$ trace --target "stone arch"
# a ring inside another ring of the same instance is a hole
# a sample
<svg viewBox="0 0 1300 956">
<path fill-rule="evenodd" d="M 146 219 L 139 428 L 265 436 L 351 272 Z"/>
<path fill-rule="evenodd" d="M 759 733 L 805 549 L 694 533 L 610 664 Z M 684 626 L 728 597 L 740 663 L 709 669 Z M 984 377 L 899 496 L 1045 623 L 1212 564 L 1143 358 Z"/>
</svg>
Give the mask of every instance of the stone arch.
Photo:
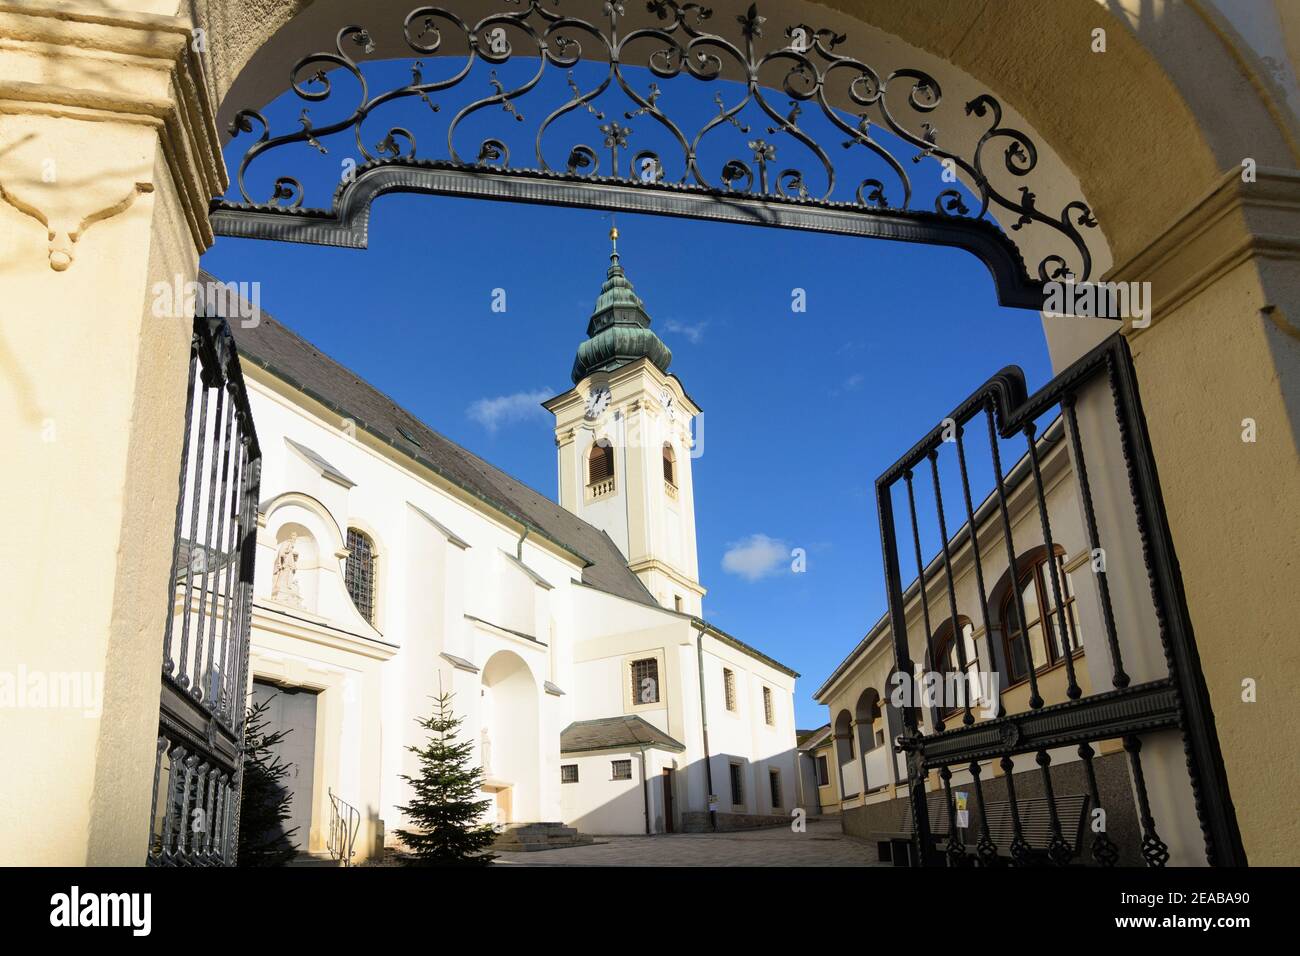
<svg viewBox="0 0 1300 956">
<path fill-rule="evenodd" d="M 842 764 L 854 758 L 857 749 L 853 742 L 853 718 L 848 709 L 842 709 L 836 717 L 833 734 L 836 744 L 836 753 L 837 763 Z"/>
<path fill-rule="evenodd" d="M 924 52 L 960 72 L 971 87 L 995 93 L 1040 145 L 1044 169 L 1054 168 L 1060 181 L 1075 184 L 1100 224 L 1095 275 L 1152 284 L 1152 324 L 1125 332 L 1142 343 L 1136 359 L 1149 419 L 1151 445 L 1164 475 L 1197 474 L 1205 453 L 1231 457 L 1230 439 L 1208 434 L 1184 441 L 1187 406 L 1211 413 L 1204 396 L 1246 388 L 1283 437 L 1263 469 L 1254 464 L 1228 467 L 1212 482 L 1177 482 L 1165 490 L 1193 621 L 1201 633 L 1268 632 L 1295 615 L 1268 595 L 1265 550 L 1284 554 L 1291 542 L 1274 530 L 1253 542 L 1261 552 L 1224 579 L 1223 561 L 1210 557 L 1239 525 L 1228 515 L 1210 521 L 1182 517 L 1213 512 L 1216 499 L 1229 492 L 1260 501 L 1273 500 L 1270 476 L 1295 473 L 1300 399 L 1293 386 L 1295 321 L 1278 306 L 1293 303 L 1295 284 L 1281 260 L 1293 252 L 1294 225 L 1280 210 L 1294 199 L 1300 144 L 1296 120 L 1282 93 L 1231 23 L 1209 4 L 1157 5 L 1134 0 L 1061 0 L 1053 5 L 1051 30 L 1018 3 L 973 7 L 960 0 L 940 0 L 924 5 L 874 4 L 859 0 L 827 0 L 825 7 L 789 2 L 763 4 L 768 18 L 827 24 L 826 11 L 835 11 L 856 31 L 879 30 L 887 45 Z M 196 0 L 191 10 L 213 39 L 206 70 L 215 88 L 211 103 L 228 114 L 240 97 L 227 97 L 237 81 L 250 90 L 283 68 L 285 57 L 253 60 L 255 52 L 290 37 L 279 28 L 310 29 L 312 17 L 342 9 L 342 0 L 246 8 L 232 0 Z M 1062 320 L 1044 321 L 1054 364 L 1060 369 L 1108 331 Z M 1261 645 L 1243 657 L 1218 653 L 1205 656 L 1210 686 L 1232 687 L 1240 667 L 1264 667 L 1270 659 Z M 1228 768 L 1246 776 L 1261 747 L 1254 724 L 1240 721 L 1224 738 L 1237 751 Z M 1260 169 L 1260 189 L 1241 185 L 1242 144 L 1247 142 Z M 1227 309 L 1245 332 L 1231 343 L 1233 362 L 1219 361 Z M 1093 54 L 1085 41 L 1098 26 L 1107 31 L 1105 56 Z M 946 95 L 960 103 L 966 83 L 947 74 Z M 1252 381 L 1241 369 L 1275 369 L 1273 382 Z M 715 3 L 719 17 L 731 17 L 747 0 Z M 1215 602 L 1225 585 L 1237 588 L 1241 601 Z M 1220 714 L 1232 711 L 1232 690 L 1219 692 Z M 1269 827 L 1273 812 L 1260 809 L 1256 818 L 1260 833 Z M 1159 326 L 1176 313 L 1178 333 L 1164 334 Z M 1210 233 L 1219 237 L 1205 245 L 1188 241 Z M 1285 805 L 1285 795 L 1274 789 L 1275 805 Z M 1273 261 L 1268 249 L 1289 250 Z"/>
</svg>

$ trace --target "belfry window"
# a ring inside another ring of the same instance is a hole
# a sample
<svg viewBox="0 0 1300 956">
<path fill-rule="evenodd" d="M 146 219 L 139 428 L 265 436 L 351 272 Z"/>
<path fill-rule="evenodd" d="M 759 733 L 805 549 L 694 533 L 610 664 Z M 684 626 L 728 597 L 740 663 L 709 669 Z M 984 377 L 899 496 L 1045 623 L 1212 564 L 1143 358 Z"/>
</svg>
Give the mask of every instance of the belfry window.
<svg viewBox="0 0 1300 956">
<path fill-rule="evenodd" d="M 665 443 L 663 447 L 663 470 L 664 480 L 670 485 L 676 485 L 675 468 L 675 453 L 670 445 Z"/>
<path fill-rule="evenodd" d="M 602 440 L 593 445 L 589 454 L 588 463 L 588 484 L 594 484 L 612 479 L 614 472 L 614 459 L 613 450 L 607 441 Z"/>
<path fill-rule="evenodd" d="M 344 575 L 345 586 L 357 609 L 368 623 L 374 625 L 375 597 L 375 553 L 372 539 L 362 531 L 349 527 L 347 535 L 347 545 L 349 554 L 345 562 Z"/>
</svg>

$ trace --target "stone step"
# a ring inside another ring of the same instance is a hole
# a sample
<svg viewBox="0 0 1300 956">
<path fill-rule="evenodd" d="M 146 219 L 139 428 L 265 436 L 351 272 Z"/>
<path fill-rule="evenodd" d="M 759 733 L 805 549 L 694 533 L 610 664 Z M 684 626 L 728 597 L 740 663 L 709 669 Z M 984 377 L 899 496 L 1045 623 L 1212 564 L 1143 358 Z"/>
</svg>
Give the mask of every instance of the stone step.
<svg viewBox="0 0 1300 956">
<path fill-rule="evenodd" d="M 301 852 L 286 864 L 290 867 L 341 867 L 340 861 L 336 860 L 327 852 L 320 851 L 310 852 Z"/>
<path fill-rule="evenodd" d="M 509 824 L 497 838 L 493 849 L 507 852 L 534 851 L 574 846 L 589 845 L 594 842 L 591 836 L 579 833 L 576 829 L 557 822 L 539 822 Z"/>
</svg>

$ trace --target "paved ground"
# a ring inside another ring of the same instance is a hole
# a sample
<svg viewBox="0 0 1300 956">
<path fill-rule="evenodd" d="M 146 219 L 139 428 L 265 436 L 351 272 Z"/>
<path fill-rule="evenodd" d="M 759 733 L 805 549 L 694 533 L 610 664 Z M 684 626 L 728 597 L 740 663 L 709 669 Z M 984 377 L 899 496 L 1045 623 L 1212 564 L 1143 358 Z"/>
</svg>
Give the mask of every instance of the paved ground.
<svg viewBox="0 0 1300 956">
<path fill-rule="evenodd" d="M 806 833 L 793 833 L 788 827 L 715 834 L 671 834 L 652 836 L 598 837 L 595 845 L 533 852 L 501 853 L 496 865 L 560 866 L 879 866 L 874 847 L 841 834 L 838 819 L 809 821 Z"/>
</svg>

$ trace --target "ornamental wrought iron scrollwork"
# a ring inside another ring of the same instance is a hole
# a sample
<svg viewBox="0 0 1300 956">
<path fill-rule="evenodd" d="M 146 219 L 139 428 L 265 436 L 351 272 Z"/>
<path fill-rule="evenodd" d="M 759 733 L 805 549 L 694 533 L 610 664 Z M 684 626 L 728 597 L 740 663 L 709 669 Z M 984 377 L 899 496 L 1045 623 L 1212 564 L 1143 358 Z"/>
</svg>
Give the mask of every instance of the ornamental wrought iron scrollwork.
<svg viewBox="0 0 1300 956">
<path fill-rule="evenodd" d="M 336 34 L 334 50 L 304 56 L 291 68 L 291 91 L 305 103 L 292 130 L 274 136 L 263 112 L 242 108 L 228 125 L 231 136 L 257 134 L 240 159 L 235 179 L 242 202 L 215 201 L 217 229 L 242 212 L 329 213 L 304 207 L 303 184 L 294 174 L 274 177 L 269 195 L 255 200 L 245 178 L 253 162 L 294 143 L 328 152 L 332 138 L 351 132 L 361 172 L 391 166 L 515 173 L 541 179 L 640 186 L 659 191 L 758 200 L 772 207 L 810 207 L 910 219 L 913 230 L 893 237 L 966 245 L 988 261 L 989 255 L 953 238 L 955 232 L 994 228 L 985 220 L 993 211 L 1016 232 L 1034 224 L 1058 235 L 1061 246 L 1038 261 L 1034 277 L 1018 262 L 1025 283 L 1089 279 L 1093 259 L 1082 232 L 1097 225 L 1086 203 L 1072 200 L 1056 216 L 1037 207 L 1038 196 L 1027 184 L 1011 196 L 994 185 L 994 168 L 1017 178 L 1030 176 L 1039 163 L 1039 151 L 1027 133 L 1005 124 L 1002 104 L 987 92 L 964 103 L 964 114 L 983 125 L 961 133 L 975 147 L 962 156 L 929 119 L 944 100 L 939 80 L 922 70 L 903 67 L 883 75 L 859 59 L 837 53 L 846 35 L 797 23 L 774 31 L 754 4 L 736 18 L 739 38 L 705 30 L 715 16 L 710 8 L 691 2 L 648 0 L 644 6 L 652 24 L 623 30 L 624 0 L 606 1 L 600 25 L 563 14 L 557 0 L 504 0 L 513 6 L 470 23 L 443 6 L 419 6 L 406 15 L 401 32 L 412 62 L 409 82 L 372 94 L 360 58 L 377 52 L 373 36 L 363 25 L 346 25 Z M 410 97 L 424 103 L 432 113 L 449 112 L 444 156 L 422 153 L 410 128 L 392 125 L 379 140 L 362 132 L 367 119 L 385 104 Z M 684 76 L 702 81 L 735 80 L 739 91 L 715 94 L 716 113 L 695 128 L 666 113 L 662 82 Z M 534 124 L 531 167 L 515 166 L 503 133 L 472 144 L 462 132 L 468 118 L 497 110 L 509 126 Z M 493 68 L 488 77 L 489 91 L 454 110 L 440 98 L 465 83 L 480 60 L 494 68 L 523 58 L 536 61 L 521 79 L 507 83 Z M 930 209 L 916 208 L 911 169 L 928 159 L 944 164 L 947 182 L 961 182 L 969 192 L 941 187 Z M 588 112 L 600 139 L 572 143 L 558 153 L 547 149 L 547 135 L 563 117 Z M 347 115 L 316 126 L 310 107 L 330 99 L 342 75 L 354 78 L 359 94 Z M 542 116 L 528 105 L 548 69 L 567 72 L 568 99 Z M 729 129 L 744 145 L 716 168 L 707 168 L 700 154 Z M 818 142 L 803 121 L 807 112 L 819 114 L 840 140 L 828 147 Z M 429 80 L 428 64 L 435 55 L 464 58 L 450 76 Z M 882 161 L 887 173 L 845 178 L 855 156 Z M 670 144 L 672 151 L 634 147 L 642 123 Z M 604 69 L 597 82 L 584 88 L 574 74 L 581 61 Z M 595 101 L 608 91 L 620 92 L 628 104 L 619 116 Z M 629 66 L 647 69 L 652 80 L 641 87 L 626 74 Z M 740 115 L 755 106 L 769 122 L 755 128 Z M 351 177 L 334 192 L 335 213 L 358 177 Z M 791 153 L 805 158 L 804 166 L 787 161 Z M 832 100 L 851 104 L 849 111 L 832 106 Z M 837 167 L 831 151 L 846 158 Z M 998 234 L 1014 250 L 1012 236 Z"/>
</svg>

